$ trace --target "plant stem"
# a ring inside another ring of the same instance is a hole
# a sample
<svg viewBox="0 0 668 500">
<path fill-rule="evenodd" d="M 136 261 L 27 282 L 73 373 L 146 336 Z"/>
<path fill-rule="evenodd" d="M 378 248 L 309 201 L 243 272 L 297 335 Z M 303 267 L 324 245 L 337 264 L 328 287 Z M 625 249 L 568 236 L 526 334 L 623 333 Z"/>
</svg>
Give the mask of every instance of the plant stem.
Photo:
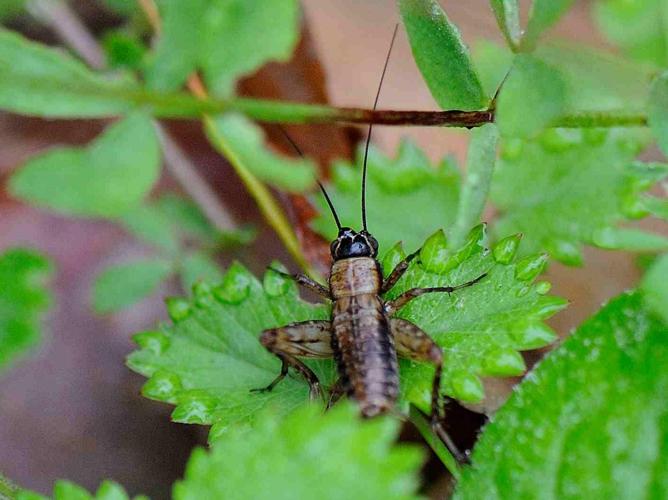
<svg viewBox="0 0 668 500">
<path fill-rule="evenodd" d="M 555 127 L 574 128 L 606 127 L 629 126 L 647 126 L 647 114 L 640 112 L 612 111 L 603 111 L 597 112 L 593 111 L 591 112 L 579 112 L 564 116 L 558 119 L 554 125 Z"/>
<path fill-rule="evenodd" d="M 461 473 L 459 466 L 456 460 L 453 456 L 437 436 L 432 432 L 430 424 L 422 413 L 414 405 L 410 405 L 409 419 L 418 430 L 427 443 L 456 480 L 459 480 Z"/>
<path fill-rule="evenodd" d="M 233 231 L 239 226 L 223 203 L 216 195 L 178 144 L 161 124 L 156 123 L 156 127 L 163 146 L 165 165 L 175 179 L 199 207 L 214 227 L 220 231 Z M 103 69 L 105 59 L 102 49 L 95 38 L 88 30 L 75 13 L 66 3 L 59 0 L 32 0 L 29 4 L 30 9 L 34 15 L 48 24 L 64 42 L 83 58 L 92 68 Z"/>
</svg>

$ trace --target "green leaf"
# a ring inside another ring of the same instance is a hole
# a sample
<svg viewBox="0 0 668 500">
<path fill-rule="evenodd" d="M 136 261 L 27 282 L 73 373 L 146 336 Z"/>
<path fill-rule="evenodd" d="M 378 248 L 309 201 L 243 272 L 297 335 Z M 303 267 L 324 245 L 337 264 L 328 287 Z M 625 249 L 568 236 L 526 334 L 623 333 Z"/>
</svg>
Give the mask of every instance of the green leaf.
<svg viewBox="0 0 668 500">
<path fill-rule="evenodd" d="M 668 327 L 648 315 L 639 293 L 620 295 L 581 326 L 557 349 L 548 355 L 521 384 L 485 429 L 473 452 L 473 466 L 465 469 L 455 495 L 455 499 L 538 498 L 664 498 L 668 495 L 668 484 L 665 472 L 668 465 L 668 423 L 666 409 L 668 401 L 668 372 L 664 369 L 668 363 Z"/>
<path fill-rule="evenodd" d="M 600 29 L 611 41 L 619 46 L 625 54 L 638 60 L 653 63 L 661 67 L 668 66 L 668 40 L 665 33 L 665 21 L 668 15 L 668 8 L 664 0 L 607 0 L 603 1 L 599 0 L 593 4 L 594 18 Z"/>
<path fill-rule="evenodd" d="M 342 404 L 323 415 L 321 408 L 311 405 L 300 409 L 281 419 L 269 412 L 263 412 L 252 429 L 232 427 L 217 440 L 209 451 L 199 448 L 194 451 L 187 465 L 184 480 L 177 482 L 173 490 L 175 500 L 190 500 L 206 498 L 247 499 L 363 499 L 417 499 L 418 471 L 424 457 L 419 449 L 410 445 L 393 445 L 399 430 L 398 422 L 388 418 L 361 421 L 356 416 L 353 406 Z"/>
<path fill-rule="evenodd" d="M 643 193 L 666 174 L 662 169 L 651 168 L 651 164 L 634 163 L 633 159 L 646 142 L 644 134 L 622 129 L 604 130 L 549 129 L 536 140 L 509 142 L 503 148 L 492 184 L 492 200 L 502 213 L 494 228 L 498 236 L 521 232 L 525 235 L 527 245 L 524 250 L 531 252 L 547 249 L 554 258 L 568 264 L 579 264 L 582 260 L 580 248 L 581 243 L 605 245 L 606 239 L 612 243 L 615 237 L 615 247 L 632 249 L 648 243 L 646 238 L 630 238 L 614 228 L 626 218 L 636 218 L 646 215 L 638 207 L 643 207 Z"/>
<path fill-rule="evenodd" d="M 504 136 L 517 137 L 530 137 L 549 125 L 564 112 L 566 105 L 566 87 L 559 71 L 534 56 L 526 54 L 519 54 L 515 58 L 512 68 L 499 96 L 497 109 L 497 121 L 499 129 Z"/>
<path fill-rule="evenodd" d="M 227 96 L 232 92 L 235 82 L 239 77 L 253 72 L 268 61 L 288 61 L 297 42 L 299 33 L 299 8 L 297 0 L 197 0 L 190 2 L 175 0 L 163 0 L 160 4 L 164 21 L 162 34 L 156 49 L 155 59 L 147 74 L 147 80 L 152 87 L 161 90 L 175 90 L 182 85 L 189 73 L 198 68 L 202 68 L 208 88 L 215 94 Z"/>
<path fill-rule="evenodd" d="M 490 2 L 499 26 L 504 35 L 509 46 L 513 48 L 518 47 L 521 36 L 521 32 L 518 0 L 490 0 Z"/>
<path fill-rule="evenodd" d="M 462 244 L 469 229 L 480 220 L 488 195 L 496 158 L 496 153 L 499 136 L 498 130 L 495 124 L 487 124 L 472 131 L 467 158 L 466 177 L 463 185 L 455 222 L 451 234 L 454 247 Z"/>
<path fill-rule="evenodd" d="M 656 69 L 648 65 L 630 61 L 612 53 L 577 44 L 560 41 L 551 41 L 537 48 L 534 55 L 559 73 L 566 86 L 566 112 L 579 113 L 586 111 L 613 111 L 644 112 L 650 85 L 656 73 Z M 512 65 L 514 55 L 508 49 L 487 41 L 481 41 L 476 44 L 474 56 L 487 95 L 493 96 Z"/>
<path fill-rule="evenodd" d="M 480 82 L 469 57 L 468 50 L 462 40 L 458 29 L 450 21 L 436 0 L 398 0 L 400 11 L 409 39 L 415 60 L 435 100 L 442 109 L 476 110 L 485 107 L 486 101 Z"/>
<path fill-rule="evenodd" d="M 223 429 L 234 423 L 248 423 L 263 406 L 272 405 L 282 412 L 288 412 L 308 399 L 308 387 L 299 379 L 288 377 L 270 393 L 250 393 L 251 389 L 265 387 L 280 371 L 280 361 L 262 347 L 258 339 L 263 330 L 296 321 L 329 318 L 328 306 L 310 304 L 299 300 L 295 284 L 268 270 L 262 283 L 239 264 L 233 264 L 217 286 L 210 286 L 203 282 L 196 286 L 192 300 L 173 299 L 168 302 L 168 309 L 175 324 L 161 327 L 158 331 L 140 333 L 134 338 L 141 348 L 130 355 L 127 362 L 130 368 L 150 378 L 141 392 L 147 397 L 176 404 L 172 417 L 176 422 L 210 424 L 220 422 L 214 429 Z M 306 362 L 315 370 L 325 388 L 333 382 L 334 368 L 330 360 L 311 360 Z"/>
<path fill-rule="evenodd" d="M 649 98 L 648 107 L 648 120 L 650 128 L 657 140 L 659 146 L 665 156 L 668 156 L 668 72 L 664 72 L 655 80 L 652 86 Z"/>
<path fill-rule="evenodd" d="M 216 135 L 223 135 L 228 148 L 223 153 L 227 156 L 232 155 L 236 157 L 259 178 L 281 189 L 292 192 L 302 192 L 312 186 L 315 181 L 315 164 L 309 159 L 290 159 L 286 157 L 282 157 L 269 151 L 264 144 L 264 135 L 261 128 L 243 116 L 234 114 L 226 114 L 215 118 Z M 212 138 L 210 143 L 217 145 L 219 140 Z"/>
<path fill-rule="evenodd" d="M 4 22 L 13 18 L 18 15 L 22 13 L 25 7 L 26 0 L 0 0 L 0 21 Z"/>
<path fill-rule="evenodd" d="M 367 213 L 369 229 L 379 242 L 381 253 L 390 249 L 397 240 L 402 240 L 407 249 L 415 250 L 436 227 L 449 227 L 454 223 L 458 205 L 460 185 L 459 171 L 451 158 L 447 158 L 433 167 L 424 153 L 414 144 L 408 140 L 402 140 L 394 159 L 386 157 L 376 147 L 370 146 L 368 161 L 367 200 Z M 346 162 L 336 162 L 333 167 L 333 184 L 326 186 L 344 226 L 361 227 L 361 207 L 360 202 L 361 180 L 361 170 Z M 328 207 L 322 196 L 317 195 L 316 202 L 320 210 L 320 216 L 312 222 L 314 228 L 331 241 L 336 237 L 337 231 Z M 357 165 L 361 165 L 363 160 L 363 149 L 358 149 Z M 419 216 L 411 217 L 411 213 Z"/>
<path fill-rule="evenodd" d="M 158 179 L 160 171 L 160 149 L 153 124 L 148 116 L 142 113 L 134 113 L 106 129 L 102 135 L 86 147 L 82 148 L 71 147 L 54 149 L 33 159 L 11 176 L 9 188 L 12 195 L 28 203 L 69 215 L 96 217 L 116 217 L 137 206 Z"/>
<path fill-rule="evenodd" d="M 114 481 L 106 480 L 101 483 L 96 493 L 94 494 L 89 493 L 86 489 L 72 482 L 64 480 L 59 480 L 55 482 L 53 490 L 53 500 L 128 500 L 130 498 L 124 488 Z M 27 490 L 22 490 L 17 493 L 16 500 L 36 500 L 45 499 L 46 497 Z M 134 500 L 149 500 L 145 496 L 135 496 Z"/>
<path fill-rule="evenodd" d="M 28 349 L 32 347 L 39 341 L 42 317 L 44 312 L 51 302 L 51 295 L 45 286 L 45 282 L 53 272 L 53 266 L 46 257 L 32 250 L 24 249 L 10 249 L 0 255 L 0 369 L 4 368 L 15 358 Z"/>
<path fill-rule="evenodd" d="M 220 237 L 219 231 L 215 229 L 197 205 L 192 201 L 172 193 L 164 193 L 155 201 L 155 208 L 166 218 L 171 222 L 174 230 L 184 237 L 211 243 Z"/>
<path fill-rule="evenodd" d="M 137 238 L 147 244 L 153 246 L 166 252 L 170 255 L 176 254 L 179 249 L 179 241 L 172 225 L 174 221 L 155 204 L 145 204 L 139 206 L 135 209 L 123 215 L 119 220 L 124 229 Z"/>
<path fill-rule="evenodd" d="M 142 68 L 146 49 L 140 40 L 122 30 L 117 30 L 105 33 L 102 39 L 102 45 L 106 56 L 107 64 L 110 68 L 127 68 L 133 70 L 138 70 Z"/>
<path fill-rule="evenodd" d="M 668 281 L 666 278 L 668 275 L 668 254 L 664 254 L 653 262 L 650 268 L 642 280 L 641 288 L 644 293 L 646 304 L 649 309 L 663 319 L 668 326 Z"/>
<path fill-rule="evenodd" d="M 173 270 L 173 266 L 169 261 L 158 259 L 143 260 L 112 266 L 106 269 L 96 278 L 93 291 L 93 306 L 98 313 L 105 313 L 114 312 L 134 304 L 153 292 L 161 282 L 169 276 Z"/>
<path fill-rule="evenodd" d="M 191 290 L 195 284 L 201 281 L 214 282 L 221 282 L 223 275 L 220 266 L 210 255 L 202 251 L 195 251 L 188 254 L 184 257 L 181 263 L 180 272 L 181 283 L 184 290 Z"/>
<path fill-rule="evenodd" d="M 521 45 L 524 51 L 532 51 L 541 35 L 548 29 L 554 25 L 559 19 L 573 4 L 574 0 L 533 0 L 526 31 L 523 37 Z"/>
</svg>

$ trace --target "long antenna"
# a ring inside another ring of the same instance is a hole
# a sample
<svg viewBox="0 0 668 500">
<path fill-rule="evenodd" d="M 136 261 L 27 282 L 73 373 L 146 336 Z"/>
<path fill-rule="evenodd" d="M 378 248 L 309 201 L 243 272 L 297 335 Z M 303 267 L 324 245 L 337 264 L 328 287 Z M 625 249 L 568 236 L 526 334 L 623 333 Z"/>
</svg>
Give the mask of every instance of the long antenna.
<svg viewBox="0 0 668 500">
<path fill-rule="evenodd" d="M 366 203 L 366 184 L 367 164 L 368 154 L 373 125 L 373 121 L 369 125 L 366 142 L 364 155 L 363 166 L 362 189 L 362 219 L 364 232 L 367 230 Z M 374 102 L 373 111 L 376 111 L 380 93 L 394 43 L 398 29 L 398 23 L 395 25 L 390 45 L 388 50 L 380 80 Z"/>
<path fill-rule="evenodd" d="M 335 220 L 338 229 L 340 230 L 341 226 L 340 221 L 333 204 L 322 183 L 318 180 L 316 180 L 329 206 L 331 212 Z M 281 125 L 276 125 L 281 132 L 285 138 L 292 146 L 299 155 L 300 157 L 304 158 L 304 155 L 302 151 L 296 143 L 291 137 L 288 133 Z"/>
</svg>

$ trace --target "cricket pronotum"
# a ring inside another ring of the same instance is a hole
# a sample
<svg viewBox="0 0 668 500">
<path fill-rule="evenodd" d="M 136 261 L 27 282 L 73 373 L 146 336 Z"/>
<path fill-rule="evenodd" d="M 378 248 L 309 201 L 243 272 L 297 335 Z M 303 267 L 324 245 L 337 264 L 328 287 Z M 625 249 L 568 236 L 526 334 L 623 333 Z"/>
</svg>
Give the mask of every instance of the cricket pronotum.
<svg viewBox="0 0 668 500">
<path fill-rule="evenodd" d="M 385 278 L 377 258 L 378 242 L 367 230 L 366 203 L 366 186 L 367 158 L 372 128 L 369 124 L 364 157 L 362 181 L 362 230 L 358 232 L 348 227 L 342 227 L 334 206 L 323 185 L 319 184 L 338 228 L 338 236 L 330 245 L 333 262 L 327 288 L 302 274 L 291 275 L 274 270 L 324 298 L 332 301 L 331 319 L 299 322 L 263 331 L 260 338 L 262 345 L 282 361 L 281 373 L 266 387 L 253 391 L 271 391 L 287 374 L 291 366 L 303 375 L 309 384 L 311 398 L 321 397 L 320 383 L 316 375 L 299 357 L 334 358 L 337 365 L 339 378 L 331 389 L 329 406 L 345 394 L 356 401 L 363 416 L 372 417 L 393 410 L 399 395 L 399 379 L 398 356 L 418 361 L 433 363 L 436 369 L 432 387 L 431 420 L 434 431 L 459 461 L 466 461 L 466 456 L 458 451 L 441 425 L 441 410 L 440 385 L 443 357 L 442 349 L 419 327 L 407 320 L 391 316 L 412 299 L 428 293 L 451 293 L 477 283 L 485 274 L 471 281 L 455 286 L 409 289 L 391 301 L 386 301 L 381 297 L 397 283 L 419 251 L 410 254 Z M 395 27 L 375 99 L 374 110 L 377 104 L 390 55 L 397 31 Z M 297 151 L 301 152 L 294 142 L 286 135 Z"/>
</svg>

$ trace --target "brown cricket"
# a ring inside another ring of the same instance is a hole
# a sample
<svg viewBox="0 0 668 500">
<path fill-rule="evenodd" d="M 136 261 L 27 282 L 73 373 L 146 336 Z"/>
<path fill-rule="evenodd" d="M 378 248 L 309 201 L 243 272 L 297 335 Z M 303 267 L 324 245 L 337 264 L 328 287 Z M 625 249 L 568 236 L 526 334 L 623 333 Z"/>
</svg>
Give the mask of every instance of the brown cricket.
<svg viewBox="0 0 668 500">
<path fill-rule="evenodd" d="M 393 411 L 399 395 L 399 379 L 398 356 L 417 361 L 432 363 L 435 368 L 432 392 L 431 415 L 432 427 L 457 459 L 464 462 L 467 457 L 458 451 L 441 426 L 440 386 L 443 357 L 442 349 L 418 326 L 404 319 L 392 317 L 395 312 L 412 300 L 427 293 L 451 293 L 476 283 L 486 275 L 456 286 L 410 289 L 388 302 L 381 297 L 397 283 L 419 251 L 409 255 L 385 278 L 377 257 L 379 244 L 367 229 L 365 194 L 368 149 L 372 130 L 371 124 L 368 131 L 363 165 L 362 186 L 362 230 L 358 232 L 348 227 L 342 227 L 334 207 L 324 187 L 319 183 L 338 228 L 338 235 L 330 246 L 333 261 L 327 287 L 302 274 L 291 275 L 277 270 L 273 271 L 292 279 L 305 288 L 332 302 L 331 319 L 304 321 L 266 330 L 261 334 L 260 343 L 283 362 L 280 373 L 267 387 L 253 391 L 271 391 L 287 374 L 290 366 L 300 372 L 308 382 L 312 399 L 321 397 L 321 387 L 316 374 L 298 358 L 335 358 L 339 377 L 330 390 L 329 407 L 344 394 L 356 401 L 364 418 Z M 391 43 L 374 104 L 375 110 L 391 49 Z M 294 142 L 286 135 L 297 151 L 301 152 Z"/>
</svg>

